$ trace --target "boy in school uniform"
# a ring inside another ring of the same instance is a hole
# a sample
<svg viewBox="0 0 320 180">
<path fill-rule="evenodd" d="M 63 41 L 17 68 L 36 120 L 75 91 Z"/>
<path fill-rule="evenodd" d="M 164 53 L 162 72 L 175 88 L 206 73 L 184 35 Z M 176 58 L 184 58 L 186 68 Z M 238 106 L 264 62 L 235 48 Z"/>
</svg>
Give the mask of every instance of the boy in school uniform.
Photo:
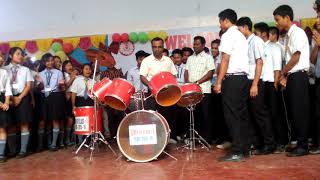
<svg viewBox="0 0 320 180">
<path fill-rule="evenodd" d="M 47 53 L 41 58 L 44 60 L 46 68 L 39 74 L 42 81 L 40 84 L 42 88 L 41 92 L 42 118 L 39 124 L 39 136 L 44 133 L 44 127 L 46 121 L 47 131 L 47 135 L 48 133 L 47 139 L 48 147 L 50 151 L 57 151 L 57 140 L 59 135 L 60 129 L 60 123 L 65 117 L 65 95 L 63 91 L 65 86 L 64 81 L 63 75 L 61 71 L 54 68 L 54 62 L 52 54 Z M 40 148 L 41 150 L 43 141 L 42 143 L 43 138 L 41 137 L 39 142 Z M 52 133 L 50 132 L 52 128 Z"/>
<path fill-rule="evenodd" d="M 291 116 L 293 124 L 296 134 L 298 143 L 296 148 L 292 151 L 287 154 L 288 157 L 308 155 L 309 117 L 310 116 L 309 109 L 309 95 L 308 84 L 309 84 L 307 71 L 309 70 L 310 64 L 309 57 L 310 53 L 310 49 L 308 39 L 306 34 L 303 30 L 292 23 L 294 16 L 292 8 L 288 5 L 282 5 L 277 8 L 273 11 L 274 18 L 278 27 L 280 31 L 287 31 L 287 35 L 285 43 L 285 63 L 283 68 L 280 74 L 279 82 L 281 86 L 286 89 L 288 108 L 289 116 Z"/>
<path fill-rule="evenodd" d="M 0 68 L 0 163 L 4 163 L 6 161 L 5 152 L 7 136 L 6 128 L 8 124 L 9 116 L 8 109 L 9 111 L 10 96 L 11 98 L 12 94 L 10 79 L 8 72 L 4 69 Z"/>
<path fill-rule="evenodd" d="M 9 52 L 9 64 L 3 68 L 8 71 L 11 84 L 13 96 L 12 99 L 12 106 L 10 109 L 10 125 L 8 131 L 8 141 L 11 137 L 13 142 L 8 142 L 10 151 L 15 154 L 16 150 L 16 126 L 20 126 L 21 130 L 21 146 L 20 151 L 17 158 L 24 158 L 27 154 L 27 149 L 29 141 L 30 134 L 29 130 L 29 126 L 32 121 L 32 116 L 31 112 L 32 112 L 30 91 L 33 80 L 29 68 L 25 67 L 21 65 L 23 57 L 23 50 L 18 47 L 12 47 Z"/>
<path fill-rule="evenodd" d="M 221 161 L 241 161 L 248 155 L 249 149 L 248 141 L 249 135 L 248 133 L 249 121 L 247 106 L 248 90 L 248 80 L 247 75 L 249 71 L 248 50 L 248 44 L 244 36 L 235 25 L 237 21 L 237 15 L 235 11 L 231 9 L 226 9 L 219 13 L 219 20 L 221 29 L 225 32 L 221 38 L 221 43 L 218 50 L 222 53 L 222 58 L 219 71 L 214 89 L 214 93 L 222 93 L 222 100 L 224 115 L 232 140 L 232 146 L 230 151 L 224 156 L 218 159 Z"/>
<path fill-rule="evenodd" d="M 257 146 L 258 150 L 254 153 L 258 155 L 274 153 L 273 152 L 275 149 L 275 144 L 272 130 L 270 114 L 265 104 L 264 93 L 264 88 L 262 78 L 263 73 L 262 72 L 264 57 L 264 44 L 263 40 L 259 37 L 252 33 L 252 20 L 248 17 L 243 17 L 238 20 L 237 25 L 241 33 L 247 38 L 248 44 L 249 71 L 248 77 L 249 81 L 250 91 L 250 97 L 248 101 L 249 112 L 252 116 L 252 128 L 254 128 L 254 124 L 257 124 L 258 132 L 260 132 L 263 139 L 263 143 L 261 144 L 252 138 L 252 143 Z M 250 129 L 250 132 L 254 133 L 255 129 Z"/>
</svg>

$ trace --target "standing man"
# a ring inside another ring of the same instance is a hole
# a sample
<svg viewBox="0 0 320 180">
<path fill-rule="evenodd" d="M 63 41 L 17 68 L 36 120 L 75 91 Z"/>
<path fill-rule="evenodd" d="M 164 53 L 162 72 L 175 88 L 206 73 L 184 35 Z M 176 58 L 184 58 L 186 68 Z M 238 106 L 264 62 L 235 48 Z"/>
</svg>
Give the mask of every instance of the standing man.
<svg viewBox="0 0 320 180">
<path fill-rule="evenodd" d="M 262 78 L 263 59 L 264 51 L 264 44 L 263 40 L 259 37 L 252 33 L 252 21 L 247 17 L 243 17 L 238 20 L 237 25 L 241 33 L 247 38 L 248 44 L 249 71 L 248 77 L 249 81 L 250 91 L 249 106 L 249 110 L 252 116 L 252 124 L 256 123 L 258 127 L 258 132 L 261 132 L 257 135 L 261 135 L 263 139 L 263 143 L 257 142 L 251 142 L 254 143 L 259 143 L 253 145 L 257 145 L 258 149 L 256 153 L 257 155 L 274 153 L 273 152 L 275 149 L 274 141 L 271 123 L 270 113 L 265 104 L 264 94 L 264 90 Z M 255 132 L 252 128 L 249 132 Z"/>
<path fill-rule="evenodd" d="M 248 132 L 249 120 L 247 107 L 248 91 L 248 80 L 247 75 L 249 71 L 248 50 L 248 44 L 246 38 L 241 33 L 235 25 L 237 21 L 237 15 L 235 11 L 231 9 L 227 9 L 219 13 L 219 20 L 221 29 L 224 33 L 221 38 L 221 43 L 219 47 L 220 52 L 222 52 L 222 58 L 219 72 L 214 89 L 215 93 L 222 93 L 222 100 L 224 115 L 232 140 L 232 149 L 223 157 L 219 158 L 220 161 L 242 161 L 247 154 L 249 149 L 248 140 L 249 137 Z"/>
<path fill-rule="evenodd" d="M 175 76 L 177 75 L 177 71 L 171 59 L 167 56 L 163 55 L 164 46 L 164 42 L 163 39 L 157 37 L 151 40 L 151 42 L 153 54 L 147 57 L 142 61 L 140 69 L 140 78 L 143 84 L 144 84 L 149 87 L 149 81 L 150 81 L 152 77 L 161 72 L 170 72 L 171 74 Z M 177 135 L 176 132 L 175 123 L 173 119 L 172 118 L 171 120 L 168 112 L 168 108 L 164 107 L 158 106 L 157 109 L 166 119 L 170 125 L 171 131 L 170 137 L 174 138 L 169 140 L 171 141 L 169 142 L 176 143 L 175 139 Z M 155 101 L 153 98 L 153 102 L 148 102 L 148 104 L 154 104 L 154 106 L 156 106 Z"/>
<path fill-rule="evenodd" d="M 189 57 L 190 56 L 194 54 L 192 53 L 194 53 L 192 49 L 188 47 L 184 47 L 183 49 L 182 47 L 182 54 L 183 52 L 182 60 L 183 64 L 186 64 L 187 60 Z"/>
<path fill-rule="evenodd" d="M 308 155 L 309 117 L 309 95 L 308 84 L 309 84 L 307 71 L 308 71 L 310 66 L 309 55 L 310 55 L 309 48 L 308 38 L 303 30 L 292 23 L 294 16 L 293 11 L 291 7 L 287 5 L 282 5 L 277 8 L 273 11 L 274 18 L 278 27 L 280 31 L 287 30 L 287 39 L 285 45 L 285 64 L 280 74 L 279 82 L 286 89 L 289 114 L 292 118 L 293 126 L 296 131 L 297 139 L 298 143 L 296 148 L 292 151 L 287 154 L 288 157 Z"/>
<path fill-rule="evenodd" d="M 134 85 L 136 92 L 139 91 L 143 91 L 146 93 L 148 92 L 148 88 L 141 82 L 140 77 L 140 67 L 142 62 L 144 58 L 149 56 L 151 54 L 149 54 L 142 50 L 139 51 L 134 54 L 136 55 L 137 66 L 129 70 L 127 74 L 127 80 Z M 141 109 L 140 104 L 141 103 L 138 103 L 138 107 L 135 106 L 135 100 L 131 99 L 130 102 L 129 109 L 131 112 L 135 110 Z"/>
<path fill-rule="evenodd" d="M 204 95 L 202 100 L 198 107 L 200 112 L 199 115 L 201 116 L 199 120 L 200 124 L 200 134 L 206 141 L 210 143 L 213 139 L 213 133 L 212 114 L 210 109 L 211 105 L 211 81 L 215 68 L 214 61 L 211 55 L 207 54 L 204 50 L 206 42 L 204 37 L 200 36 L 196 36 L 194 39 L 194 50 L 195 54 L 194 54 L 188 58 L 184 75 L 185 79 L 185 82 L 190 82 L 199 84 Z"/>
</svg>

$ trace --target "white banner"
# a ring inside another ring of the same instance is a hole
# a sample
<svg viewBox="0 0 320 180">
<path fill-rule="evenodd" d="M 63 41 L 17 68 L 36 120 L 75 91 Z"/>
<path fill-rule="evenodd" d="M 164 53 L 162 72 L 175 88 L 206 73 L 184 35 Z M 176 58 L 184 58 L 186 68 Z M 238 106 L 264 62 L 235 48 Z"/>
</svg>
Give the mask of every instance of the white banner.
<svg viewBox="0 0 320 180">
<path fill-rule="evenodd" d="M 77 116 L 79 117 L 75 117 L 75 131 L 77 131 L 81 132 L 81 131 L 85 132 L 89 131 L 89 117 L 87 116 Z"/>
<path fill-rule="evenodd" d="M 148 124 L 146 125 L 137 125 L 129 126 L 129 143 L 131 146 L 138 145 L 144 145 L 157 144 L 157 137 L 156 128 L 156 124 Z"/>
</svg>

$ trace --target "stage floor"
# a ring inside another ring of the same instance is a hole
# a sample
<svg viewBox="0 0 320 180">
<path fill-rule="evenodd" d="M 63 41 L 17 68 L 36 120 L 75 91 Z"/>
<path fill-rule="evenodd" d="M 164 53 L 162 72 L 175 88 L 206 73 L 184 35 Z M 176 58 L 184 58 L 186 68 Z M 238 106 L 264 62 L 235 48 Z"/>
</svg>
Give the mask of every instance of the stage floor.
<svg viewBox="0 0 320 180">
<path fill-rule="evenodd" d="M 169 179 L 179 180 L 192 179 L 257 179 L 261 180 L 266 179 L 301 179 L 305 180 L 312 179 L 320 179 L 320 155 L 310 155 L 302 157 L 292 158 L 285 157 L 285 154 L 278 154 L 263 156 L 253 156 L 245 160 L 245 162 L 218 162 L 217 158 L 223 155 L 225 151 L 214 149 L 209 152 L 202 150 L 191 153 L 187 150 L 176 150 L 176 146 L 170 145 L 168 149 L 169 153 L 176 157 L 179 161 L 176 161 L 164 154 L 161 155 L 158 160 L 147 163 L 141 163 L 127 162 L 125 158 L 117 159 L 108 148 L 100 146 L 99 151 L 94 152 L 93 160 L 90 164 L 89 159 L 90 153 L 83 150 L 76 156 L 73 152 L 73 148 L 51 152 L 46 151 L 41 153 L 33 154 L 23 159 L 10 159 L 4 164 L 0 164 L 0 180 L 15 179 L 13 180 L 24 179 L 39 179 L 43 180 L 54 179 L 74 179 L 78 180 L 87 179 L 124 179 L 122 180 L 135 179 L 143 180 L 156 179 L 162 180 Z M 114 149 L 120 155 L 117 145 L 113 144 Z"/>
</svg>

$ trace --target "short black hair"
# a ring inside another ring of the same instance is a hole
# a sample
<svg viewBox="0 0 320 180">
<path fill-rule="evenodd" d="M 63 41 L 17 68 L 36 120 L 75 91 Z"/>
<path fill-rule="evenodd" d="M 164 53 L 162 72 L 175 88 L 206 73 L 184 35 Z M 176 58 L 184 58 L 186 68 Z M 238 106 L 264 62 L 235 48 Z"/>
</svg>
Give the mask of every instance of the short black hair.
<svg viewBox="0 0 320 180">
<path fill-rule="evenodd" d="M 277 39 L 279 39 L 280 33 L 279 29 L 276 27 L 270 27 L 269 29 L 269 33 L 272 34 L 276 34 L 277 35 Z"/>
<path fill-rule="evenodd" d="M 262 33 L 267 33 L 268 35 L 269 31 L 269 27 L 268 24 L 267 24 L 264 22 L 259 22 L 261 23 L 257 23 L 254 25 L 254 29 L 261 32 Z"/>
<path fill-rule="evenodd" d="M 187 51 L 188 53 L 189 51 L 190 55 L 193 55 L 194 51 L 189 47 L 183 47 L 182 49 L 182 53 Z"/>
<path fill-rule="evenodd" d="M 274 10 L 273 15 L 274 16 L 278 15 L 282 17 L 289 16 L 291 21 L 293 21 L 294 17 L 293 9 L 288 5 L 282 5 L 278 7 Z"/>
<path fill-rule="evenodd" d="M 200 40 L 201 44 L 204 45 L 206 44 L 206 41 L 204 37 L 202 36 L 195 36 L 194 39 L 195 40 L 193 41 Z"/>
<path fill-rule="evenodd" d="M 209 53 L 210 51 L 208 47 L 204 47 L 204 51 L 205 53 Z"/>
<path fill-rule="evenodd" d="M 164 42 L 164 40 L 159 37 L 156 37 L 151 40 L 151 44 L 155 41 L 162 41 L 163 44 Z"/>
<path fill-rule="evenodd" d="M 235 24 L 237 21 L 237 15 L 235 11 L 231 9 L 226 9 L 222 11 L 221 11 L 218 16 L 219 16 L 219 19 L 222 20 L 228 19 L 232 24 Z"/>
<path fill-rule="evenodd" d="M 164 48 L 163 51 L 163 53 L 167 53 L 169 57 L 169 53 L 168 49 Z"/>
<path fill-rule="evenodd" d="M 251 19 L 248 17 L 242 17 L 237 21 L 236 25 L 239 26 L 247 26 L 250 32 L 251 30 L 252 32 L 252 24 L 253 26 Z"/>
<path fill-rule="evenodd" d="M 41 58 L 42 61 L 46 62 L 47 61 L 52 57 L 54 56 L 50 53 L 45 53 Z"/>
<path fill-rule="evenodd" d="M 178 49 L 174 49 L 172 52 L 172 57 L 174 54 L 178 54 L 182 56 L 183 55 L 182 50 Z"/>
<path fill-rule="evenodd" d="M 219 34 L 220 39 L 225 32 L 222 30 L 221 31 L 220 29 Z"/>
<path fill-rule="evenodd" d="M 81 65 L 81 69 L 83 72 L 83 69 L 87 66 L 89 66 L 91 70 L 91 67 L 92 69 L 91 63 L 85 63 Z"/>
<path fill-rule="evenodd" d="M 140 58 L 141 57 L 147 57 L 151 54 L 144 52 L 146 51 L 140 50 L 139 51 L 135 53 L 136 59 Z"/>
<path fill-rule="evenodd" d="M 216 39 L 212 41 L 211 44 L 212 46 L 212 44 L 216 44 L 220 45 L 221 41 L 220 39 Z"/>
</svg>

